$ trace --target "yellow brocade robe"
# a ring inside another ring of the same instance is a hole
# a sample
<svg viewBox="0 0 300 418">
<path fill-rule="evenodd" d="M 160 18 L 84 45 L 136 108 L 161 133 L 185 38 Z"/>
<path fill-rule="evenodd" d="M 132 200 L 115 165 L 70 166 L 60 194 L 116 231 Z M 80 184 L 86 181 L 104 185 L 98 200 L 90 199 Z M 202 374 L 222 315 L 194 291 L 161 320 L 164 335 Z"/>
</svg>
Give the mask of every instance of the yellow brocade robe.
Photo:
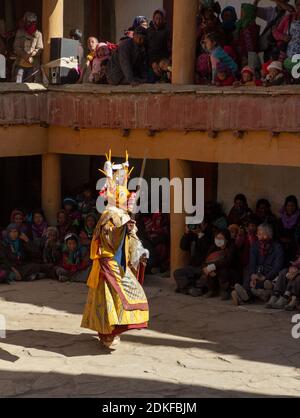
<svg viewBox="0 0 300 418">
<path fill-rule="evenodd" d="M 93 261 L 93 266 L 88 281 L 89 292 L 81 326 L 97 332 L 101 335 L 117 335 L 131 329 L 139 329 L 146 328 L 149 320 L 149 308 L 146 296 L 143 289 L 129 266 L 129 242 L 127 234 L 127 226 L 123 224 L 117 212 L 106 211 L 102 216 L 99 222 L 101 228 L 99 239 L 93 239 L 91 247 L 91 258 Z"/>
</svg>

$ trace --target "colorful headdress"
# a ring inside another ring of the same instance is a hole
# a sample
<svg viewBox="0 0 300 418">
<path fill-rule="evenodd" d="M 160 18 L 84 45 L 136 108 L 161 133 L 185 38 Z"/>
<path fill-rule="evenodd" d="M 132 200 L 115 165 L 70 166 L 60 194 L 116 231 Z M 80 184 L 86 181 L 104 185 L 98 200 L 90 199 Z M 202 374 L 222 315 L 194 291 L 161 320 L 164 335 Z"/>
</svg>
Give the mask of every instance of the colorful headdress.
<svg viewBox="0 0 300 418">
<path fill-rule="evenodd" d="M 130 211 L 132 204 L 133 199 L 135 199 L 135 194 L 131 194 L 128 190 L 128 182 L 131 174 L 134 169 L 133 167 L 130 171 L 129 156 L 126 150 L 126 158 L 124 163 L 120 164 L 116 164 L 112 162 L 112 153 L 110 149 L 108 156 L 106 153 L 106 162 L 103 169 L 98 170 L 106 176 L 106 183 L 100 192 L 100 196 L 107 200 L 108 204 L 108 208 L 116 207 L 125 211 Z"/>
</svg>

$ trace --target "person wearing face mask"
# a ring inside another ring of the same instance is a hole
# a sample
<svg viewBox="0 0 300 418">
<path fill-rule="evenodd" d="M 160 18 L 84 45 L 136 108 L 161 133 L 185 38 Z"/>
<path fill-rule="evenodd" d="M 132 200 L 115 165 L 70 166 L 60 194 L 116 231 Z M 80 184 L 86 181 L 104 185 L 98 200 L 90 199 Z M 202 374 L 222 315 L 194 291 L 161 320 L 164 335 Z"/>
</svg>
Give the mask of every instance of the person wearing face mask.
<svg viewBox="0 0 300 418">
<path fill-rule="evenodd" d="M 236 284 L 233 292 L 232 293 L 233 303 L 236 305 L 249 302 L 257 298 L 267 302 L 272 293 L 273 286 L 273 282 L 284 267 L 284 253 L 281 244 L 273 239 L 273 231 L 271 226 L 267 224 L 259 225 L 257 236 L 259 240 L 251 246 L 250 255 L 250 261 L 248 273 L 245 277 L 243 286 Z"/>
<path fill-rule="evenodd" d="M 209 252 L 203 267 L 202 268 L 202 275 L 196 284 L 196 288 L 198 291 L 198 296 L 205 295 L 205 298 L 212 298 L 217 296 L 220 294 L 222 300 L 229 300 L 232 287 L 239 281 L 238 254 L 235 245 L 232 241 L 230 233 L 228 230 L 221 230 L 216 232 L 215 237 L 214 244 Z"/>
<path fill-rule="evenodd" d="M 28 11 L 24 16 L 22 22 L 22 27 L 17 31 L 14 46 L 14 52 L 16 55 L 16 64 L 15 73 L 17 82 L 32 82 L 36 80 L 35 75 L 40 65 L 40 58 L 43 48 L 43 40 L 42 33 L 37 28 L 37 15 Z"/>
</svg>

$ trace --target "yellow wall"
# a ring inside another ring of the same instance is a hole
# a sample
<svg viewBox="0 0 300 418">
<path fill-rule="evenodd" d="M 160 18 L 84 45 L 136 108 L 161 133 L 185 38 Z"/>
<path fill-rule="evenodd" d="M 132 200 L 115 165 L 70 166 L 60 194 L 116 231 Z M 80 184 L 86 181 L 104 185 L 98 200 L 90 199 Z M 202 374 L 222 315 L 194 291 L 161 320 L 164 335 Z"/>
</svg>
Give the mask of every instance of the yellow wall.
<svg viewBox="0 0 300 418">
<path fill-rule="evenodd" d="M 300 167 L 300 135 L 283 133 L 278 137 L 273 137 L 267 132 L 254 132 L 246 133 L 243 139 L 236 139 L 231 132 L 221 132 L 216 139 L 210 138 L 207 133 L 201 132 L 188 133 L 167 131 L 159 133 L 150 138 L 147 131 L 137 130 L 131 131 L 129 138 L 122 137 L 122 130 L 100 129 L 84 129 L 79 131 L 69 128 L 52 126 L 47 129 L 37 126 L 23 127 L 25 126 L 16 127 L 0 128 L 0 156 L 4 157 L 13 156 L 39 155 L 47 152 L 63 154 L 80 155 L 103 155 L 110 147 L 116 156 L 123 156 L 127 148 L 133 158 L 144 158 L 146 150 L 148 159 L 179 159 L 191 161 L 264 165 Z"/>
</svg>

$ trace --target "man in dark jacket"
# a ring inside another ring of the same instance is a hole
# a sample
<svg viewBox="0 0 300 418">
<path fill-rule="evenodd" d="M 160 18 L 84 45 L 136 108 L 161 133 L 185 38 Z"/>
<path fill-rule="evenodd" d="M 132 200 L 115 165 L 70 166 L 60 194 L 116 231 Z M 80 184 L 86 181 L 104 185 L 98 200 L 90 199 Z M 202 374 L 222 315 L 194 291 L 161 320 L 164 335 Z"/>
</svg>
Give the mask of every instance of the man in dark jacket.
<svg viewBox="0 0 300 418">
<path fill-rule="evenodd" d="M 110 61 L 107 66 L 106 72 L 108 83 L 112 85 L 130 85 L 135 86 L 147 81 L 147 73 L 145 49 L 144 47 L 146 35 L 146 29 L 139 27 L 135 29 L 133 37 L 125 40 L 121 42 L 117 50 L 113 54 Z"/>
<path fill-rule="evenodd" d="M 241 285 L 237 284 L 232 295 L 234 303 L 238 304 L 242 302 L 248 302 L 252 297 L 256 297 L 267 302 L 272 292 L 274 279 L 278 276 L 284 266 L 284 253 L 282 247 L 279 242 L 273 240 L 273 231 L 271 225 L 264 224 L 258 227 L 258 241 L 251 246 L 249 270 L 245 278 L 243 288 Z"/>
</svg>

